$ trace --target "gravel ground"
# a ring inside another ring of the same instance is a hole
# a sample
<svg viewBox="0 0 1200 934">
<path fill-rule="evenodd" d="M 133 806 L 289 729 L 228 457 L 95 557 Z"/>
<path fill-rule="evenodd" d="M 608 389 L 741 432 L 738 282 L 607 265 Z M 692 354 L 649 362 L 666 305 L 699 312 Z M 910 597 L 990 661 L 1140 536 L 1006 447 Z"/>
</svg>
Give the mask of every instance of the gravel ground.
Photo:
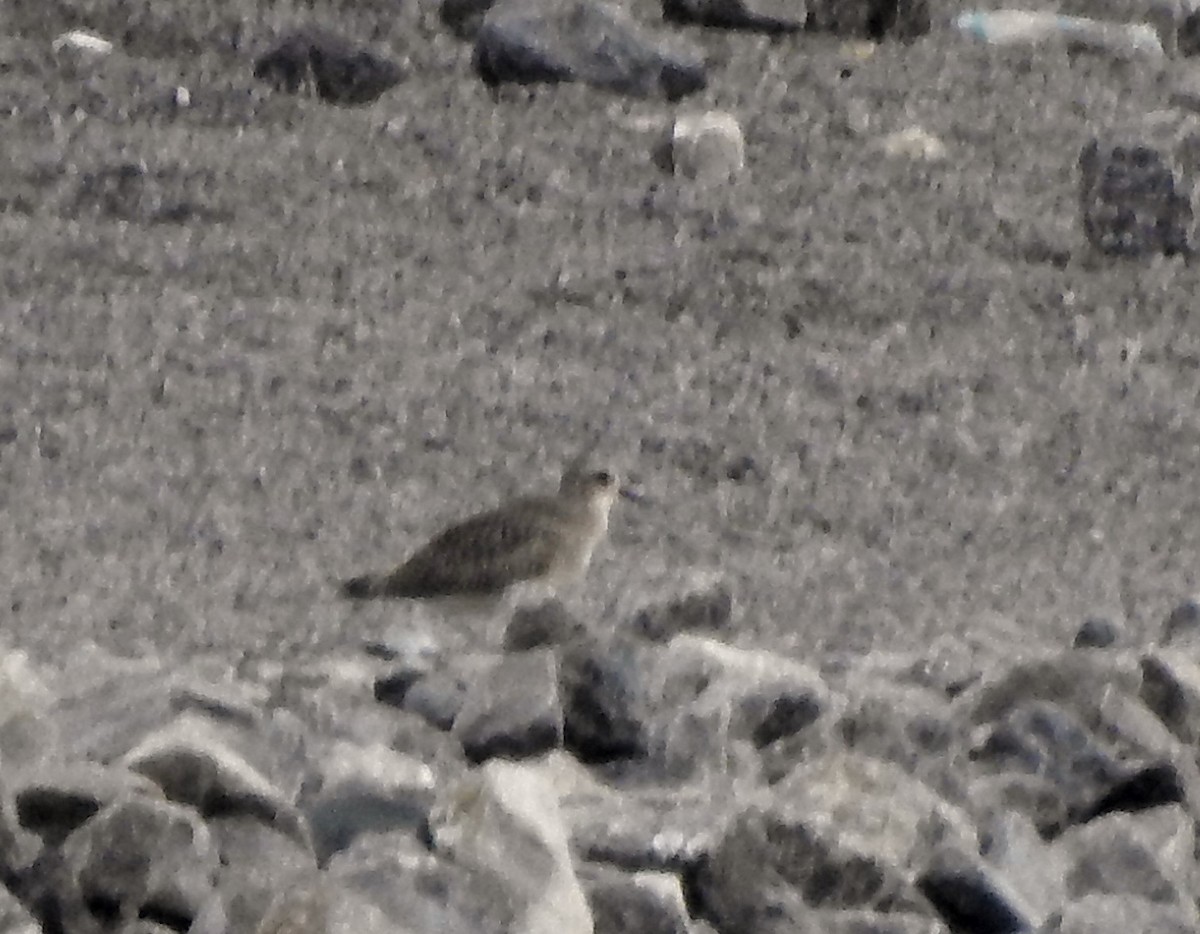
<svg viewBox="0 0 1200 934">
<path fill-rule="evenodd" d="M 563 460 L 594 437 L 646 494 L 643 505 L 623 507 L 578 604 L 595 625 L 616 624 L 626 603 L 688 569 L 717 570 L 735 586 L 744 641 L 809 653 L 912 647 L 989 628 L 1064 642 L 1087 614 L 1109 614 L 1141 637 L 1195 584 L 1200 565 L 1197 270 L 1180 261 L 1134 264 L 1089 255 L 1077 220 L 1075 163 L 1082 144 L 1107 123 L 1163 107 L 1165 79 L 1153 69 L 1049 51 L 996 51 L 966 43 L 944 28 L 911 45 L 885 44 L 863 61 L 832 37 L 763 38 L 690 31 L 713 64 L 709 90 L 678 105 L 631 101 L 573 86 L 489 93 L 470 73 L 470 49 L 439 30 L 432 10 L 380 4 L 141 3 L 23 0 L 0 12 L 0 136 L 0 602 L 5 640 L 47 656 L 87 638 L 119 651 L 294 656 L 360 641 L 402 616 L 395 605 L 356 610 L 336 599 L 331 579 L 397 561 L 441 522 L 553 481 Z M 345 109 L 268 92 L 251 78 L 253 54 L 297 22 L 331 24 L 404 62 L 410 77 L 371 106 Z M 731 110 L 745 129 L 748 169 L 735 183 L 708 191 L 675 181 L 661 168 L 661 143 L 677 109 Z M 50 54 L 49 39 L 70 27 L 93 28 L 119 44 L 99 65 L 71 66 Z M 884 155 L 879 141 L 916 124 L 945 143 L 942 162 Z M 189 107 L 172 106 L 176 86 L 188 88 Z"/>
</svg>

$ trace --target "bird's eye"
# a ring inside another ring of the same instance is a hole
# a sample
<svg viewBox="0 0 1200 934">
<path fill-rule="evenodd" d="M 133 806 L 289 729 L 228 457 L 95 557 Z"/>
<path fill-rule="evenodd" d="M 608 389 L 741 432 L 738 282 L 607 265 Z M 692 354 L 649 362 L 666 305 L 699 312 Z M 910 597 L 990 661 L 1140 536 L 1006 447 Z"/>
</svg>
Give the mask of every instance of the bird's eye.
<svg viewBox="0 0 1200 934">
<path fill-rule="evenodd" d="M 592 478 L 594 482 L 603 487 L 610 486 L 614 481 L 612 474 L 604 470 L 593 473 Z"/>
</svg>

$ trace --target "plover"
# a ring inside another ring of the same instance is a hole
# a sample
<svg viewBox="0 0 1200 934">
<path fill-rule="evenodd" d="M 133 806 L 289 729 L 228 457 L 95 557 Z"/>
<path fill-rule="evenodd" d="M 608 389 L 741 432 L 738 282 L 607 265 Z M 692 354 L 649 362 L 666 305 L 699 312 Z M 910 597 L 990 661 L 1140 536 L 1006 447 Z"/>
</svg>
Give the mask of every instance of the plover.
<svg viewBox="0 0 1200 934">
<path fill-rule="evenodd" d="M 620 486 L 615 472 L 590 465 L 581 457 L 567 466 L 555 495 L 520 497 L 444 529 L 393 571 L 350 578 L 341 583 L 341 593 L 351 599 L 390 598 L 415 600 L 445 609 L 490 615 L 514 601 L 558 596 L 560 590 L 582 578 L 595 549 L 607 533 L 609 513 L 618 495 L 637 498 Z"/>
</svg>

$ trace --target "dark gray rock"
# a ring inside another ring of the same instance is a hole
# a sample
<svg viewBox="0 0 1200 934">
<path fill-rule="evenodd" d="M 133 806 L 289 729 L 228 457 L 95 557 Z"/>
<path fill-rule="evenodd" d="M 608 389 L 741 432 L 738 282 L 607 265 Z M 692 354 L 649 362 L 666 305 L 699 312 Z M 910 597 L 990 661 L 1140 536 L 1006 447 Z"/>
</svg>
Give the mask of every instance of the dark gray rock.
<svg viewBox="0 0 1200 934">
<path fill-rule="evenodd" d="M 460 740 L 468 760 L 476 763 L 495 756 L 518 758 L 534 756 L 562 745 L 563 713 L 559 695 L 557 659 L 552 648 L 505 656 L 471 685 L 466 699 L 454 723 L 453 734 Z"/>
<path fill-rule="evenodd" d="M 1200 159 L 1200 126 L 1194 117 L 1180 118 L 1168 110 L 1165 115 L 1148 116 L 1139 126 L 1110 129 L 1085 143 L 1079 156 L 1081 216 L 1088 241 L 1103 253 L 1134 257 L 1155 254 L 1190 254 L 1197 248 L 1196 209 L 1196 182 Z"/>
<path fill-rule="evenodd" d="M 255 61 L 254 78 L 270 83 L 278 90 L 295 94 L 311 84 L 320 98 L 330 103 L 353 105 L 370 103 L 404 79 L 404 72 L 399 64 L 345 38 L 321 30 L 312 29 L 295 32 Z"/>
<path fill-rule="evenodd" d="M 669 592 L 637 610 L 632 619 L 632 631 L 643 638 L 656 642 L 667 642 L 676 635 L 685 632 L 697 632 L 715 635 L 728 632 L 732 623 L 733 609 L 733 596 L 727 585 L 714 575 L 694 574 L 687 578 L 673 583 Z"/>
<path fill-rule="evenodd" d="M 482 24 L 484 16 L 496 0 L 442 0 L 439 10 L 441 22 L 459 38 L 471 40 L 475 39 Z"/>
<path fill-rule="evenodd" d="M 1173 608 L 1164 621 L 1160 644 L 1167 648 L 1173 646 L 1181 648 L 1195 647 L 1200 644 L 1200 606 L 1195 599 L 1189 598 Z"/>
<path fill-rule="evenodd" d="M 430 673 L 426 668 L 409 666 L 405 665 L 388 671 L 377 678 L 374 684 L 374 697 L 380 702 L 394 707 L 403 708 L 409 691 L 415 684 Z"/>
<path fill-rule="evenodd" d="M 743 0 L 661 0 L 664 21 L 685 25 L 692 24 L 725 29 L 762 33 L 769 35 L 782 35 L 798 32 L 804 28 L 807 11 L 804 0 L 773 4 L 764 0 L 753 0 L 749 4 Z"/>
<path fill-rule="evenodd" d="M 928 0 L 808 0 L 806 28 L 811 31 L 829 32 L 839 36 L 863 38 L 874 40 L 889 39 L 910 40 L 926 34 L 930 31 L 932 20 Z"/>
<path fill-rule="evenodd" d="M 450 730 L 464 705 L 469 692 L 470 674 L 464 671 L 451 668 L 433 672 L 418 679 L 403 693 L 403 709 L 416 714 L 442 730 Z"/>
<path fill-rule="evenodd" d="M 47 766 L 22 776 L 14 792 L 14 800 L 17 818 L 24 829 L 38 835 L 49 846 L 59 845 L 75 830 L 103 808 L 117 800 L 135 795 L 153 797 L 162 793 L 149 778 L 118 767 L 107 767 L 85 762 L 58 766 Z"/>
<path fill-rule="evenodd" d="M 702 89 L 706 83 L 705 66 L 699 55 L 651 34 L 619 7 L 597 0 L 501 0 L 486 12 L 475 40 L 475 67 L 486 84 L 576 81 L 634 97 L 678 99 Z"/>
<path fill-rule="evenodd" d="M 138 798 L 110 805 L 75 831 L 35 874 L 45 885 L 36 901 L 44 917 L 72 918 L 66 930 L 85 929 L 138 919 L 163 919 L 175 930 L 218 931 L 224 928 L 223 910 L 215 889 L 218 856 L 206 827 L 191 810 L 167 802 Z"/>
<path fill-rule="evenodd" d="M 1090 617 L 1080 626 L 1073 641 L 1073 648 L 1107 648 L 1113 646 L 1118 640 L 1120 633 L 1119 629 L 1113 621 L 1105 617 Z"/>
<path fill-rule="evenodd" d="M 586 634 L 586 628 L 582 622 L 573 616 L 559 600 L 550 600 L 536 606 L 518 608 L 506 628 L 503 645 L 505 652 L 523 652 L 542 647 L 563 645 Z"/>
<path fill-rule="evenodd" d="M 564 746 L 584 763 L 601 763 L 615 760 L 644 757 L 648 749 L 645 725 L 645 677 L 649 662 L 646 649 L 633 641 L 620 639 L 589 639 L 564 648 L 560 664 L 560 685 L 564 716 Z"/>
<path fill-rule="evenodd" d="M 970 931 L 976 934 L 1018 934 L 1032 930 L 1041 919 L 1032 917 L 1017 892 L 1007 885 L 1001 876 L 976 857 L 952 848 L 939 853 L 917 879 L 917 886 L 953 931 Z"/>
<path fill-rule="evenodd" d="M 1095 800 L 1082 806 L 1071 818 L 1077 823 L 1084 823 L 1101 816 L 1118 812 L 1135 813 L 1182 802 L 1188 799 L 1187 790 L 1187 780 L 1177 765 L 1171 761 L 1140 766 L 1127 767 Z"/>
<path fill-rule="evenodd" d="M 1186 745 L 1193 745 L 1200 740 L 1200 667 L 1189 653 L 1167 649 L 1148 652 L 1142 662 L 1143 679 L 1141 699 L 1162 721 L 1176 738 Z"/>
<path fill-rule="evenodd" d="M 777 930 L 780 919 L 800 927 L 811 923 L 812 910 L 868 909 L 877 911 L 912 910 L 924 902 L 911 887 L 906 866 L 919 865 L 944 846 L 976 852 L 977 844 L 965 816 L 895 766 L 851 754 L 833 754 L 801 766 L 774 788 L 770 797 L 743 810 L 713 852 L 692 874 L 692 896 L 718 928 L 741 931 Z"/>
</svg>

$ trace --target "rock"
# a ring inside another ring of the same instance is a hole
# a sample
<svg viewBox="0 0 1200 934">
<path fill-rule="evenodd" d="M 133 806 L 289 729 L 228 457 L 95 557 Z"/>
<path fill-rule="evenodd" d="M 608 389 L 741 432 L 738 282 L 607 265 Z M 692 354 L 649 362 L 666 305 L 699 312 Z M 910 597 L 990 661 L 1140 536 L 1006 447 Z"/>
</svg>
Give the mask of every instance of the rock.
<svg viewBox="0 0 1200 934">
<path fill-rule="evenodd" d="M 571 861 L 566 829 L 553 785 L 539 766 L 491 759 L 453 788 L 448 789 L 430 823 L 434 848 L 473 870 L 482 885 L 508 906 L 512 919 L 508 930 L 515 934 L 589 934 L 593 929 L 591 913 Z"/>
<path fill-rule="evenodd" d="M 311 914 L 319 909 L 319 901 L 303 897 L 303 893 L 320 891 L 320 881 L 316 859 L 311 851 L 272 827 L 245 816 L 211 818 L 208 824 L 219 858 L 217 883 L 231 931 L 263 931 L 270 928 L 269 916 L 279 919 L 287 912 L 295 923 L 301 914 Z M 302 931 L 319 931 L 323 928 L 300 925 L 289 930 Z"/>
<path fill-rule="evenodd" d="M 485 14 L 475 42 L 475 67 L 486 84 L 576 81 L 631 96 L 677 100 L 706 86 L 705 65 L 698 54 L 655 37 L 619 7 L 596 0 L 499 0 Z"/>
<path fill-rule="evenodd" d="M 1197 871 L 1194 856 L 1196 837 L 1194 823 L 1180 806 L 1171 806 L 1140 814 L 1110 814 L 1066 831 L 1056 842 L 1060 848 L 1071 854 L 1071 863 L 1065 876 L 1068 893 L 1073 900 L 1092 893 L 1134 896 L 1156 902 L 1175 904 L 1188 912 L 1193 924 L 1200 924 L 1200 917 L 1191 894 L 1196 891 Z"/>
<path fill-rule="evenodd" d="M 1185 3 L 1182 20 L 1178 24 L 1176 35 L 1176 48 L 1179 55 L 1185 57 L 1193 57 L 1200 54 L 1200 8 L 1195 8 L 1189 3 Z"/>
<path fill-rule="evenodd" d="M 433 672 L 418 679 L 403 695 L 403 710 L 417 714 L 441 730 L 450 730 L 465 704 L 473 678 L 478 676 L 479 672 L 468 670 L 462 666 L 452 665 L 445 669 Z"/>
<path fill-rule="evenodd" d="M 644 680 L 649 662 L 647 649 L 629 640 L 615 639 L 606 640 L 590 639 L 565 648 L 560 661 L 560 685 L 564 716 L 564 746 L 585 763 L 599 763 L 644 756 L 648 749 L 645 731 L 646 691 Z"/>
<path fill-rule="evenodd" d="M 466 699 L 454 722 L 453 733 L 460 741 L 468 759 L 475 763 L 497 756 L 516 758 L 535 756 L 562 745 L 563 729 L 563 712 L 559 696 L 557 659 L 552 649 L 542 649 L 521 654 L 505 656 L 469 687 Z"/>
<path fill-rule="evenodd" d="M 231 732 L 203 716 L 187 713 L 165 728 L 149 736 L 122 758 L 122 765 L 153 780 L 172 801 L 190 804 L 205 816 L 241 813 L 258 819 L 287 833 L 305 845 L 309 845 L 307 825 L 287 794 L 233 748 Z"/>
<path fill-rule="evenodd" d="M 970 754 L 972 761 L 992 772 L 1024 774 L 1032 779 L 1024 787 L 1038 790 L 1034 797 L 1020 803 L 1015 799 L 1002 797 L 1000 802 L 1025 810 L 1044 834 L 1051 834 L 1075 818 L 1121 779 L 1126 769 L 1106 747 L 1067 710 L 1047 702 L 1032 702 L 1010 710 L 1004 718 L 982 732 Z M 1008 787 L 1022 787 L 1020 781 Z"/>
<path fill-rule="evenodd" d="M 1048 845 L 1041 837 L 1033 823 L 1024 815 L 1014 811 L 1005 811 L 985 819 L 980 829 L 980 853 L 989 870 L 1003 880 L 1012 891 L 1018 894 L 1021 913 L 1041 924 L 1060 908 L 1066 897 L 1065 875 L 1067 862 L 1060 847 Z"/>
<path fill-rule="evenodd" d="M 587 630 L 583 623 L 571 615 L 560 600 L 550 600 L 536 606 L 517 608 L 505 632 L 503 647 L 506 652 L 523 652 L 543 647 L 563 645 L 586 634 Z"/>
<path fill-rule="evenodd" d="M 1084 823 L 1104 815 L 1116 812 L 1139 812 L 1188 800 L 1186 790 L 1187 780 L 1174 763 L 1165 762 L 1128 768 L 1095 800 L 1084 805 L 1072 817 L 1076 822 Z"/>
<path fill-rule="evenodd" d="M 1193 599 L 1187 599 L 1176 606 L 1168 615 L 1163 625 L 1163 632 L 1159 643 L 1164 647 L 1193 648 L 1200 646 L 1200 605 Z"/>
<path fill-rule="evenodd" d="M 474 40 L 479 32 L 484 16 L 496 0 L 442 0 L 439 10 L 441 20 L 459 39 Z"/>
<path fill-rule="evenodd" d="M 1032 930 L 1043 920 L 1033 914 L 1018 892 L 986 864 L 972 855 L 952 847 L 938 853 L 917 880 L 917 886 L 952 929 L 989 934 L 1021 934 Z"/>
<path fill-rule="evenodd" d="M 830 697 L 820 674 L 804 665 L 771 652 L 738 649 L 713 639 L 681 634 L 660 651 L 646 688 L 654 703 L 645 725 L 654 761 L 673 777 L 692 776 L 710 768 L 719 771 L 742 768 L 757 771 L 761 766 L 760 752 L 776 743 L 794 739 L 801 744 L 829 706 Z"/>
<path fill-rule="evenodd" d="M 1177 757 L 1182 751 L 1180 743 L 1161 720 L 1138 698 L 1112 691 L 1101 702 L 1099 732 L 1123 758 L 1137 761 L 1150 759 L 1169 760 Z"/>
<path fill-rule="evenodd" d="M 1190 4 L 1179 0 L 1065 0 L 1056 11 L 1065 15 L 1096 18 L 1102 21 L 1129 24 L 1147 24 L 1154 29 L 1166 54 L 1173 56 L 1178 54 L 1178 35 Z"/>
<path fill-rule="evenodd" d="M 978 849 L 964 816 L 895 766 L 850 754 L 830 755 L 799 767 L 765 796 L 741 812 L 715 850 L 694 873 L 692 891 L 705 913 L 720 929 L 747 931 L 773 929 L 768 924 L 793 924 L 806 930 L 812 909 L 852 909 L 895 910 L 919 904 L 909 886 L 907 867 L 928 859 L 936 849 L 951 845 L 968 854 Z"/>
<path fill-rule="evenodd" d="M 1115 623 L 1106 617 L 1090 617 L 1082 624 L 1077 632 L 1072 644 L 1074 648 L 1107 648 L 1113 646 L 1119 638 L 1119 630 Z"/>
<path fill-rule="evenodd" d="M 1156 714 L 1179 741 L 1190 746 L 1200 742 L 1200 667 L 1189 653 L 1163 649 L 1146 653 L 1142 663 L 1143 679 L 1141 699 L 1150 710 Z"/>
<path fill-rule="evenodd" d="M 276 90 L 294 94 L 311 85 L 321 99 L 334 104 L 358 105 L 372 102 L 404 79 L 404 73 L 400 65 L 342 37 L 320 30 L 311 29 L 293 33 L 255 61 L 254 78 L 273 84 Z"/>
<path fill-rule="evenodd" d="M 1132 653 L 1083 653 L 1067 651 L 1015 662 L 992 675 L 956 701 L 956 709 L 963 708 L 967 722 L 981 724 L 1001 719 L 1012 707 L 1025 706 L 1036 700 L 1047 701 L 1073 714 L 1085 729 L 1098 722 L 1098 708 L 1101 700 L 1110 690 L 1136 696 L 1141 683 L 1140 658 Z"/>
<path fill-rule="evenodd" d="M 414 832 L 425 823 L 435 795 L 436 777 L 432 769 L 420 760 L 379 745 L 364 747 L 346 742 L 336 742 L 321 759 L 316 770 L 319 789 L 306 798 L 303 807 L 309 818 L 317 857 L 322 865 L 337 851 L 346 849 L 359 834 L 388 832 L 400 828 Z"/>
<path fill-rule="evenodd" d="M 113 52 L 113 43 L 103 37 L 81 30 L 72 30 L 61 34 L 54 39 L 51 45 L 54 52 L 101 58 Z"/>
<path fill-rule="evenodd" d="M 632 871 L 642 870 L 684 872 L 695 868 L 714 850 L 730 823 L 741 810 L 732 789 L 718 790 L 707 784 L 701 787 L 663 785 L 659 788 L 570 796 L 562 806 L 569 827 L 572 848 L 584 861 L 608 864 Z"/>
<path fill-rule="evenodd" d="M 667 872 L 642 872 L 628 873 L 593 866 L 582 878 L 593 917 L 595 934 L 625 934 L 632 931 L 641 934 L 690 934 L 689 918 L 679 877 Z"/>
<path fill-rule="evenodd" d="M 433 930 L 442 934 L 503 934 L 512 913 L 501 897 L 479 885 L 470 868 L 430 851 L 411 834 L 400 831 L 361 835 L 346 849 L 335 854 L 330 861 L 327 877 L 334 893 L 342 896 L 336 900 L 370 907 L 389 924 L 381 933 L 399 930 L 416 934 Z"/>
<path fill-rule="evenodd" d="M 1082 149 L 1079 157 L 1081 214 L 1087 239 L 1101 253 L 1130 256 L 1190 254 L 1196 248 L 1196 175 L 1200 158 L 1200 125 L 1194 117 L 1180 118 L 1175 111 L 1149 115 L 1136 125 L 1109 129 L 1093 137 Z"/>
<path fill-rule="evenodd" d="M 1090 895 L 1065 906 L 1060 916 L 1043 927 L 1039 934 L 1129 934 L 1136 931 L 1140 934 L 1195 934 L 1196 927 L 1178 907 L 1126 896 Z"/>
<path fill-rule="evenodd" d="M 374 696 L 378 702 L 402 709 L 410 689 L 430 672 L 422 668 L 402 666 L 379 676 L 374 682 Z M 449 719 L 452 724 L 453 715 Z"/>
<path fill-rule="evenodd" d="M 40 837 L 46 845 L 56 846 L 103 808 L 121 799 L 137 796 L 161 797 L 161 791 L 150 779 L 119 767 L 111 767 L 83 762 L 56 766 L 49 765 L 23 776 L 14 793 L 16 813 L 22 827 Z"/>
<path fill-rule="evenodd" d="M 683 631 L 717 635 L 728 632 L 732 624 L 733 598 L 729 587 L 719 575 L 705 572 L 689 572 L 685 577 L 664 585 L 664 592 L 639 608 L 633 616 L 632 629 L 640 637 L 656 642 L 666 642 Z M 736 169 L 740 170 L 743 159 L 740 129 L 730 115 L 713 112 L 677 118 L 674 131 L 677 141 L 681 133 L 681 123 L 685 124 L 683 131 L 684 135 L 704 137 L 709 131 L 707 124 L 711 116 L 717 136 L 731 128 L 722 126 L 726 117 L 732 124 L 732 130 L 737 136 Z M 695 157 L 701 161 L 695 167 L 703 174 L 706 155 L 702 151 L 707 144 L 701 137 L 686 141 L 681 156 L 686 162 Z M 676 159 L 676 171 L 681 167 Z M 716 142 L 717 149 L 724 144 Z"/>
<path fill-rule="evenodd" d="M 664 21 L 685 25 L 692 24 L 716 28 L 754 32 L 770 35 L 780 35 L 798 32 L 804 28 L 807 12 L 804 0 L 772 2 L 768 0 L 751 0 L 750 5 L 743 0 L 662 0 L 662 12 Z"/>
<path fill-rule="evenodd" d="M 886 155 L 893 157 L 903 157 L 914 161 L 935 162 L 944 160 L 947 156 L 946 146 L 939 138 L 929 133 L 919 126 L 910 126 L 884 136 L 879 142 L 879 146 Z"/>
<path fill-rule="evenodd" d="M 930 6 L 927 0 L 807 0 L 806 30 L 812 31 L 829 32 L 839 36 L 878 40 L 886 38 L 902 40 L 910 40 L 929 33 L 931 26 Z"/>
<path fill-rule="evenodd" d="M 182 929 L 213 931 L 224 916 L 214 888 L 219 859 L 207 828 L 191 810 L 169 803 L 141 797 L 110 805 L 72 833 L 62 845 L 60 871 L 65 873 L 54 893 L 57 899 L 73 896 L 73 904 L 59 906 L 61 916 L 128 921 L 139 918 L 169 918 Z"/>
</svg>

